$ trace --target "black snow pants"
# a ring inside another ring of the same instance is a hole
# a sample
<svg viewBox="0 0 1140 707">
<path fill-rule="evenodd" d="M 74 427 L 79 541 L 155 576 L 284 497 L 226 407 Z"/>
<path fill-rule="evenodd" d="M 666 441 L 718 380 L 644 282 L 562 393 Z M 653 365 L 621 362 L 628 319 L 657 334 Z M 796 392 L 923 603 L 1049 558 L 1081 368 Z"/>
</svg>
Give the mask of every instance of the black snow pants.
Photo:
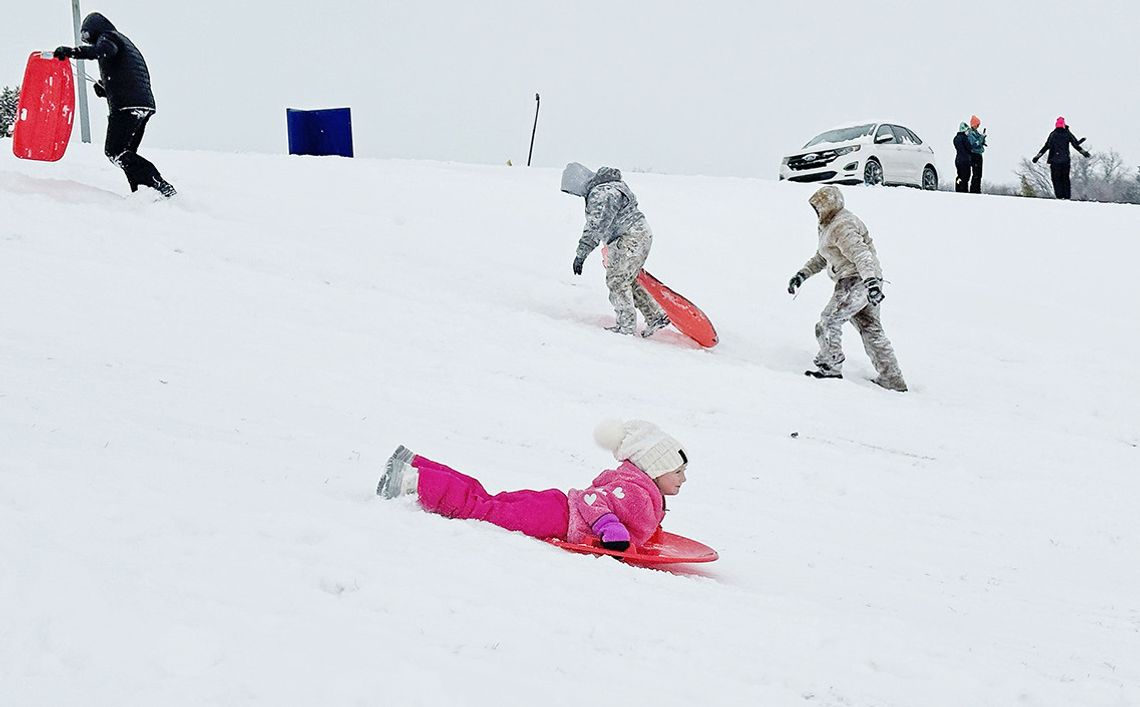
<svg viewBox="0 0 1140 707">
<path fill-rule="evenodd" d="M 964 193 L 968 192 L 971 173 L 971 163 L 968 161 L 960 161 L 956 159 L 955 166 L 957 175 L 955 182 L 955 191 L 959 193 Z"/>
<path fill-rule="evenodd" d="M 981 194 L 981 189 L 983 162 L 983 156 L 979 153 L 973 153 L 971 156 L 971 174 L 969 188 L 969 193 Z"/>
<path fill-rule="evenodd" d="M 155 111 L 148 109 L 120 109 L 112 111 L 109 115 L 105 145 L 105 155 L 124 171 L 133 193 L 141 185 L 154 188 L 163 181 L 161 175 L 153 164 L 137 153 L 148 121 Z"/>
<path fill-rule="evenodd" d="M 1070 165 L 1069 161 L 1064 163 L 1054 164 L 1050 165 L 1051 178 L 1055 193 L 1056 199 L 1071 199 Z"/>
</svg>

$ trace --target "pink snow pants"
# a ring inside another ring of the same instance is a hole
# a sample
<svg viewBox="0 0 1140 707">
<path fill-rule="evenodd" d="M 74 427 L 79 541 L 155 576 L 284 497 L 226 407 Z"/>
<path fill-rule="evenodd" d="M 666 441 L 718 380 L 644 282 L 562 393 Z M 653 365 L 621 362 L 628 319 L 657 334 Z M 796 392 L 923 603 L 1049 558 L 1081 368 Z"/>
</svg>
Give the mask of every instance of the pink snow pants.
<svg viewBox="0 0 1140 707">
<path fill-rule="evenodd" d="M 523 490 L 490 495 L 479 481 L 441 464 L 418 455 L 411 462 L 419 471 L 417 493 L 420 504 L 426 510 L 449 518 L 482 520 L 512 531 L 518 531 L 536 538 L 566 538 L 569 520 L 569 508 L 566 494 L 556 489 L 541 491 Z"/>
</svg>

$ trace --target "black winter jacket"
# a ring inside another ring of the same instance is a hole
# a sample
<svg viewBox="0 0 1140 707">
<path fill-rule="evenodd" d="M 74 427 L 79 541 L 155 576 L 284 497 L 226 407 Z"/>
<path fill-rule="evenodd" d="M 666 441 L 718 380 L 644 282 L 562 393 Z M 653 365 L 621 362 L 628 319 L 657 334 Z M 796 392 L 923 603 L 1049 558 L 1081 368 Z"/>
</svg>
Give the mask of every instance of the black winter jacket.
<svg viewBox="0 0 1140 707">
<path fill-rule="evenodd" d="M 145 108 L 153 111 L 156 107 L 151 87 L 149 71 L 141 53 L 129 38 L 117 31 L 112 23 L 99 13 L 90 13 L 83 22 L 81 36 L 86 45 L 75 48 L 74 57 L 82 59 L 98 59 L 102 86 L 104 88 L 110 111 L 134 108 Z"/>
<path fill-rule="evenodd" d="M 963 131 L 956 134 L 953 140 L 953 145 L 956 151 L 955 160 L 956 166 L 963 165 L 970 165 L 972 150 L 967 134 Z"/>
<path fill-rule="evenodd" d="M 1049 154 L 1047 161 L 1049 165 L 1070 164 L 1070 145 L 1076 148 L 1079 152 L 1087 157 L 1088 153 L 1080 146 L 1080 142 L 1073 136 L 1068 127 L 1054 129 L 1037 155 L 1038 158 L 1048 150 Z"/>
</svg>

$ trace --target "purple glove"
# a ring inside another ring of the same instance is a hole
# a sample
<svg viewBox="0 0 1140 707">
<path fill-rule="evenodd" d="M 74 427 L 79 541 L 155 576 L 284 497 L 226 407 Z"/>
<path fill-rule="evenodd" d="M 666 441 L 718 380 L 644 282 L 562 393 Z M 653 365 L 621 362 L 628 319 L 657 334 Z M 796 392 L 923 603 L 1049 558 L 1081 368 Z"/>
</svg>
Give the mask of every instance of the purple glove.
<svg viewBox="0 0 1140 707">
<path fill-rule="evenodd" d="M 631 537 L 628 530 L 613 513 L 607 513 L 599 518 L 592 526 L 593 532 L 601 539 L 603 548 L 618 551 L 625 551 L 629 549 Z"/>
</svg>

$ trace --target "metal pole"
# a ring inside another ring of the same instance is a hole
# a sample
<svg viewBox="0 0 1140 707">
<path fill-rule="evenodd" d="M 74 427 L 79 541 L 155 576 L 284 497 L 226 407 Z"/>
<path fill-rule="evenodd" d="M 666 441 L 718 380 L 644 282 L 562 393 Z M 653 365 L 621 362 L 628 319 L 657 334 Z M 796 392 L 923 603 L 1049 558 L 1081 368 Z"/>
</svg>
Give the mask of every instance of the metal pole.
<svg viewBox="0 0 1140 707">
<path fill-rule="evenodd" d="M 532 136 L 530 145 L 530 149 L 528 153 L 528 158 L 527 167 L 531 166 L 531 157 L 533 153 L 533 149 L 540 105 L 540 96 L 537 92 L 535 97 L 536 101 L 536 109 L 534 122 L 534 126 L 532 129 Z"/>
<path fill-rule="evenodd" d="M 83 143 L 91 143 L 88 103 L 88 98 L 86 90 L 87 79 L 83 60 L 77 59 L 77 82 L 81 139 Z M 80 45 L 81 17 L 80 0 L 72 0 L 74 38 L 76 47 Z"/>
</svg>

